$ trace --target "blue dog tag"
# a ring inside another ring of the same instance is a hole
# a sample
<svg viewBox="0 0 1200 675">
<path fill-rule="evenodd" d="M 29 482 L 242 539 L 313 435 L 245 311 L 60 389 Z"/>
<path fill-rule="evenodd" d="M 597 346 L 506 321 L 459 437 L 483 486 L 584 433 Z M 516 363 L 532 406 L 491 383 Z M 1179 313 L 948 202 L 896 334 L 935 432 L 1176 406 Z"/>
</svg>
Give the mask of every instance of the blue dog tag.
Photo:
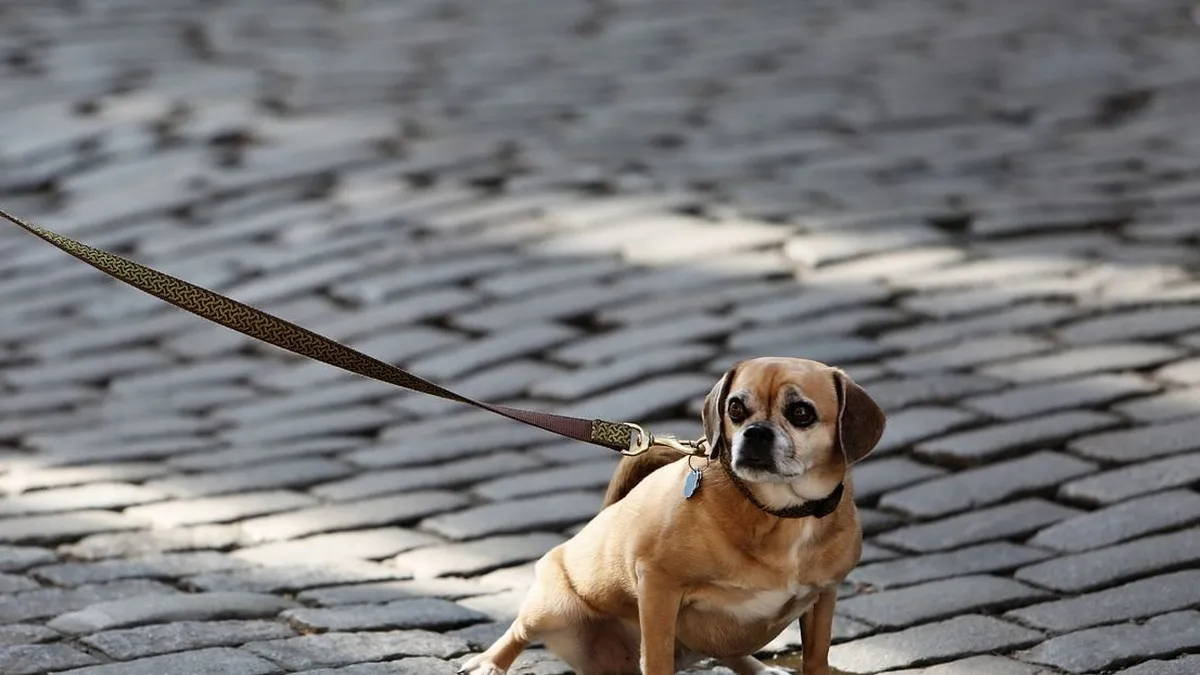
<svg viewBox="0 0 1200 675">
<path fill-rule="evenodd" d="M 702 474 L 700 470 L 692 469 L 686 478 L 683 493 L 686 498 L 691 498 L 699 487 Z"/>
</svg>

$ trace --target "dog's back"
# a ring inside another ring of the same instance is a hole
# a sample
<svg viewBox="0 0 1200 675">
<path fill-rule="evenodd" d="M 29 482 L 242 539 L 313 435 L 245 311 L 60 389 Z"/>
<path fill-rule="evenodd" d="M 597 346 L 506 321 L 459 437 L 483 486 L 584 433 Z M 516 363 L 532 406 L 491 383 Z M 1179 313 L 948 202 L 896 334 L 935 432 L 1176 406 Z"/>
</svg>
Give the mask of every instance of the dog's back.
<svg viewBox="0 0 1200 675">
<path fill-rule="evenodd" d="M 656 470 L 681 459 L 681 455 L 675 451 L 668 448 L 655 446 L 649 449 L 646 453 L 631 457 L 623 457 L 610 481 L 602 507 L 607 507 L 621 500 L 638 484 Z"/>
</svg>

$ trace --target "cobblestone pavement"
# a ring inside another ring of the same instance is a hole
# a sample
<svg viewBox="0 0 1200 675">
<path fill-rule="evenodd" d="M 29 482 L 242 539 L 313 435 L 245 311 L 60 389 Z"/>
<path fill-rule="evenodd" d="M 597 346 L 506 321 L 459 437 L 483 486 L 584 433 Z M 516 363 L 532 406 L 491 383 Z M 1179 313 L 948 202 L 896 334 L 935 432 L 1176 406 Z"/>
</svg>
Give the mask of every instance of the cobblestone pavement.
<svg viewBox="0 0 1200 675">
<path fill-rule="evenodd" d="M 0 5 L 0 186 L 3 208 L 276 313 L 471 395 L 579 415 L 645 421 L 655 430 L 697 435 L 699 400 L 732 359 L 755 354 L 801 355 L 845 366 L 891 414 L 884 443 L 854 474 L 869 544 L 840 601 L 832 663 L 844 672 L 944 675 L 1098 674 L 1193 675 L 1200 670 L 1200 323 L 1196 203 L 1200 201 L 1200 35 L 1189 3 L 1166 0 L 794 0 L 202 2 L 61 0 Z M 615 459 L 599 450 L 293 358 L 125 288 L 10 227 L 0 238 L 0 673 L 256 675 L 281 672 L 445 675 L 504 626 L 530 577 L 530 563 L 594 514 Z M 536 648 L 521 659 L 520 674 L 559 675 L 565 668 Z M 794 628 L 769 647 L 771 654 L 795 650 Z"/>
</svg>

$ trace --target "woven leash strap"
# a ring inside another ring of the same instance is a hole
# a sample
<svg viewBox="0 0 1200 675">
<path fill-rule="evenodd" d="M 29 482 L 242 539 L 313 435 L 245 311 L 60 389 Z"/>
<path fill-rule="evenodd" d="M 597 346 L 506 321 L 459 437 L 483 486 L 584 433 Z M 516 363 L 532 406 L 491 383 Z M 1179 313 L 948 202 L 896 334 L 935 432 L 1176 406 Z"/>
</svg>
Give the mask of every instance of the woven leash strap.
<svg viewBox="0 0 1200 675">
<path fill-rule="evenodd" d="M 597 419 L 589 420 L 527 410 L 482 402 L 461 395 L 287 321 L 209 290 L 35 225 L 0 210 L 0 216 L 25 230 L 106 274 L 193 314 L 256 339 L 359 375 L 418 392 L 466 404 L 572 439 L 620 451 L 630 449 L 636 429 L 630 425 Z"/>
</svg>

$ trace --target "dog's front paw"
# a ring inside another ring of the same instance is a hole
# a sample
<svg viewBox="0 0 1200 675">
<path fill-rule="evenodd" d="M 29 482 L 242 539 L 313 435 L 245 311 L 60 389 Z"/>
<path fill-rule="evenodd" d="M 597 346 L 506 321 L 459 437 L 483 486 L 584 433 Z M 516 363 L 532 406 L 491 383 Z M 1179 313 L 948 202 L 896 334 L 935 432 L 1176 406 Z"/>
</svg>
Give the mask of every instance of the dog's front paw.
<svg viewBox="0 0 1200 675">
<path fill-rule="evenodd" d="M 484 654 L 479 654 L 464 662 L 457 670 L 458 675 L 506 675 L 506 671 L 500 668 L 486 658 Z"/>
</svg>

